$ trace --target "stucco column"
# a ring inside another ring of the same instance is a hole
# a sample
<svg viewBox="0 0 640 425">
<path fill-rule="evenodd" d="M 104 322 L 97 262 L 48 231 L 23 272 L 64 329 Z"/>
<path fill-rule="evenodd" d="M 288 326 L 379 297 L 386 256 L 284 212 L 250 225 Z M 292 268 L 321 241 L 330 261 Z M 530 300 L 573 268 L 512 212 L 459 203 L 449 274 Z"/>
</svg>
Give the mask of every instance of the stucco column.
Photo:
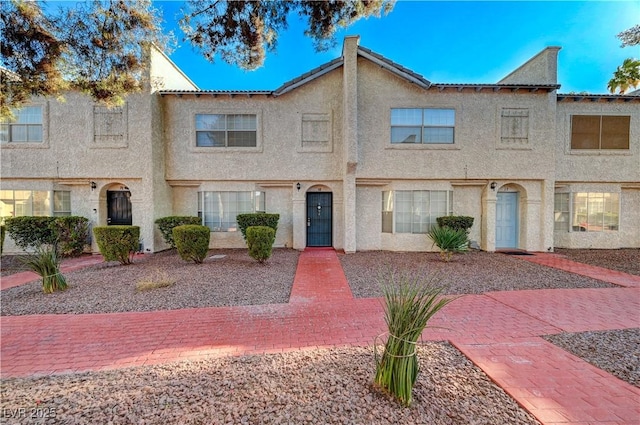
<svg viewBox="0 0 640 425">
<path fill-rule="evenodd" d="M 293 248 L 297 250 L 304 250 L 306 246 L 306 220 L 305 201 L 304 190 L 301 195 L 297 195 L 297 191 L 293 191 L 294 195 L 292 206 L 293 234 Z"/>
<path fill-rule="evenodd" d="M 495 251 L 496 215 L 497 192 L 492 191 L 488 188 L 486 188 L 482 198 L 482 228 L 481 230 L 482 234 L 481 249 L 485 251 L 491 252 Z"/>
<path fill-rule="evenodd" d="M 350 36 L 345 39 L 343 47 L 343 112 L 343 165 L 343 196 L 344 228 L 344 249 L 346 253 L 356 252 L 356 173 L 358 161 L 358 126 L 357 67 L 359 36 Z"/>
</svg>

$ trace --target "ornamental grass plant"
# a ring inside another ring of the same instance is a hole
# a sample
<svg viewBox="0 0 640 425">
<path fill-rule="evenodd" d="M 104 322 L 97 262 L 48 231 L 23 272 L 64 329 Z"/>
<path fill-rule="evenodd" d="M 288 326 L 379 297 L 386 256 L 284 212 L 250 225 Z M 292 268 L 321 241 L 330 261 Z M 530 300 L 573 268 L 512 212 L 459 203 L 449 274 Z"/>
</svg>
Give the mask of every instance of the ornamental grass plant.
<svg viewBox="0 0 640 425">
<path fill-rule="evenodd" d="M 65 290 L 68 286 L 65 278 L 61 273 L 59 269 L 59 260 L 55 247 L 44 246 L 37 249 L 37 251 L 22 258 L 22 262 L 25 267 L 39 275 L 42 279 L 42 285 L 44 293 L 52 293 L 59 290 Z"/>
<path fill-rule="evenodd" d="M 440 250 L 440 256 L 443 261 L 448 262 L 450 261 L 454 253 L 460 253 L 468 250 L 469 242 L 467 230 L 461 229 L 454 229 L 447 226 L 432 226 L 427 235 L 433 241 L 433 245 L 437 246 Z"/>
<path fill-rule="evenodd" d="M 396 398 L 402 405 L 409 406 L 412 401 L 412 391 L 418 376 L 417 343 L 429 320 L 439 311 L 456 298 L 446 298 L 440 296 L 445 287 L 440 284 L 438 276 L 432 275 L 426 276 L 404 274 L 391 271 L 381 281 L 384 297 L 385 322 L 388 328 L 388 337 L 381 356 L 376 352 L 376 368 L 375 385 Z"/>
</svg>

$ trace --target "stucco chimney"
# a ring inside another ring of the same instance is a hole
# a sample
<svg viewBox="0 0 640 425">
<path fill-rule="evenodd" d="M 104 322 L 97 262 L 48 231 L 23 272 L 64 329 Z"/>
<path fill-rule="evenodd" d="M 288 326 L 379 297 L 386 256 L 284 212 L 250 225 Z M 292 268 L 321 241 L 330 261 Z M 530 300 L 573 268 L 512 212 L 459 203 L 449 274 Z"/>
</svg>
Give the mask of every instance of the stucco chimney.
<svg viewBox="0 0 640 425">
<path fill-rule="evenodd" d="M 498 82 L 498 84 L 545 84 L 553 85 L 557 84 L 557 61 L 558 53 L 561 47 L 552 46 L 546 48 L 536 55 Z"/>
</svg>

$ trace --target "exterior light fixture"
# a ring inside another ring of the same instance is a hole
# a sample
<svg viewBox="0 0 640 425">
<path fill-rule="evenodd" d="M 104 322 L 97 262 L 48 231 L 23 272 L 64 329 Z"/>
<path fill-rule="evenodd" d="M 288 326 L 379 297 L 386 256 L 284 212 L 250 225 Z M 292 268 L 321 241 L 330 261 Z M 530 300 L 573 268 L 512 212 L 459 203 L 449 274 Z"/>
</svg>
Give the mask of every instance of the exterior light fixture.
<svg viewBox="0 0 640 425">
<path fill-rule="evenodd" d="M 300 191 L 301 187 L 301 184 L 298 182 L 296 185 L 297 190 Z"/>
<path fill-rule="evenodd" d="M 96 182 L 91 181 L 90 183 L 90 187 L 92 191 L 96 189 L 97 187 L 97 186 Z"/>
<path fill-rule="evenodd" d="M 491 189 L 495 191 L 496 187 L 497 187 L 497 183 L 494 181 L 495 182 L 491 182 L 490 187 Z"/>
</svg>

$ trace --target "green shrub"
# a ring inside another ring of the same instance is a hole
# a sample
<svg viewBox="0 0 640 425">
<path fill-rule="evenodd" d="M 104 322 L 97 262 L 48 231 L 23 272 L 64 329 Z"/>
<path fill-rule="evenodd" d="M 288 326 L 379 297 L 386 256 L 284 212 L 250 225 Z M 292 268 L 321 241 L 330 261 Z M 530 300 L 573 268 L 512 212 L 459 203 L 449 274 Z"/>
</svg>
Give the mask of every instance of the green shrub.
<svg viewBox="0 0 640 425">
<path fill-rule="evenodd" d="M 139 226 L 116 225 L 112 226 L 101 226 L 92 228 L 100 252 L 106 261 L 118 261 L 123 265 L 131 264 L 135 253 L 139 248 L 140 230 Z"/>
<path fill-rule="evenodd" d="M 279 214 L 265 213 L 251 213 L 249 214 L 241 214 L 237 215 L 236 219 L 239 228 L 242 234 L 244 239 L 247 240 L 247 236 L 246 232 L 249 227 L 254 226 L 264 226 L 272 228 L 274 231 L 274 235 L 277 231 L 278 224 L 279 218 Z"/>
<path fill-rule="evenodd" d="M 447 227 L 451 228 L 455 230 L 462 229 L 468 233 L 469 229 L 473 226 L 474 221 L 474 217 L 468 216 L 445 216 L 436 218 L 438 226 L 443 227 Z"/>
<path fill-rule="evenodd" d="M 454 253 L 464 252 L 468 249 L 469 241 L 467 231 L 463 229 L 455 229 L 445 226 L 446 227 L 433 226 L 430 230 L 427 235 L 433 242 L 440 250 L 440 255 L 443 260 L 447 262 L 450 261 Z"/>
<path fill-rule="evenodd" d="M 11 238 L 15 242 L 16 246 L 25 251 L 35 248 L 39 248 L 43 245 L 54 245 L 57 239 L 54 228 L 52 225 L 56 217 L 44 217 L 22 216 L 20 217 L 10 217 L 5 219 L 6 232 Z"/>
<path fill-rule="evenodd" d="M 210 230 L 207 226 L 197 225 L 181 225 L 173 228 L 173 236 L 177 249 L 178 253 L 183 260 L 188 261 L 193 261 L 199 264 L 203 262 L 207 255 L 210 239 Z"/>
<path fill-rule="evenodd" d="M 0 255 L 2 255 L 3 251 L 3 246 L 5 238 L 5 234 L 6 230 L 4 225 L 0 225 Z"/>
<path fill-rule="evenodd" d="M 169 216 L 167 217 L 160 218 L 155 221 L 156 225 L 157 224 L 165 242 L 173 248 L 177 248 L 173 237 L 173 228 L 182 225 L 190 224 L 191 225 L 200 225 L 202 222 L 201 218 L 193 216 Z"/>
<path fill-rule="evenodd" d="M 56 239 L 58 253 L 62 257 L 76 257 L 82 254 L 87 243 L 89 232 L 89 221 L 87 218 L 78 216 L 63 216 L 56 217 L 50 225 L 53 229 Z"/>
<path fill-rule="evenodd" d="M 63 290 L 67 288 L 66 280 L 59 270 L 59 262 L 55 248 L 51 246 L 47 247 L 39 247 L 35 253 L 22 258 L 22 263 L 28 269 L 39 275 L 42 279 L 42 285 L 44 293 L 52 293 L 58 290 Z"/>
<path fill-rule="evenodd" d="M 247 243 L 249 250 L 249 255 L 260 263 L 264 263 L 271 256 L 273 244 L 275 240 L 275 231 L 273 228 L 265 226 L 251 226 L 246 229 L 247 235 Z"/>
<path fill-rule="evenodd" d="M 409 406 L 412 400 L 412 390 L 418 377 L 419 367 L 417 357 L 417 342 L 431 317 L 454 299 L 439 297 L 444 287 L 438 284 L 437 280 L 434 276 L 424 277 L 403 274 L 399 275 L 391 271 L 388 276 L 384 276 L 380 282 L 383 290 L 385 303 L 385 319 L 388 329 L 388 337 L 382 354 L 379 359 L 377 349 L 375 355 L 376 367 L 375 384 L 395 397 L 402 405 Z"/>
<path fill-rule="evenodd" d="M 70 257 L 82 254 L 89 234 L 89 220 L 84 217 L 74 216 L 52 217 L 41 217 L 25 216 L 23 217 L 12 217 L 5 220 L 7 232 L 18 247 L 25 251 L 32 249 L 38 249 L 44 245 L 55 245 L 61 257 Z"/>
</svg>

